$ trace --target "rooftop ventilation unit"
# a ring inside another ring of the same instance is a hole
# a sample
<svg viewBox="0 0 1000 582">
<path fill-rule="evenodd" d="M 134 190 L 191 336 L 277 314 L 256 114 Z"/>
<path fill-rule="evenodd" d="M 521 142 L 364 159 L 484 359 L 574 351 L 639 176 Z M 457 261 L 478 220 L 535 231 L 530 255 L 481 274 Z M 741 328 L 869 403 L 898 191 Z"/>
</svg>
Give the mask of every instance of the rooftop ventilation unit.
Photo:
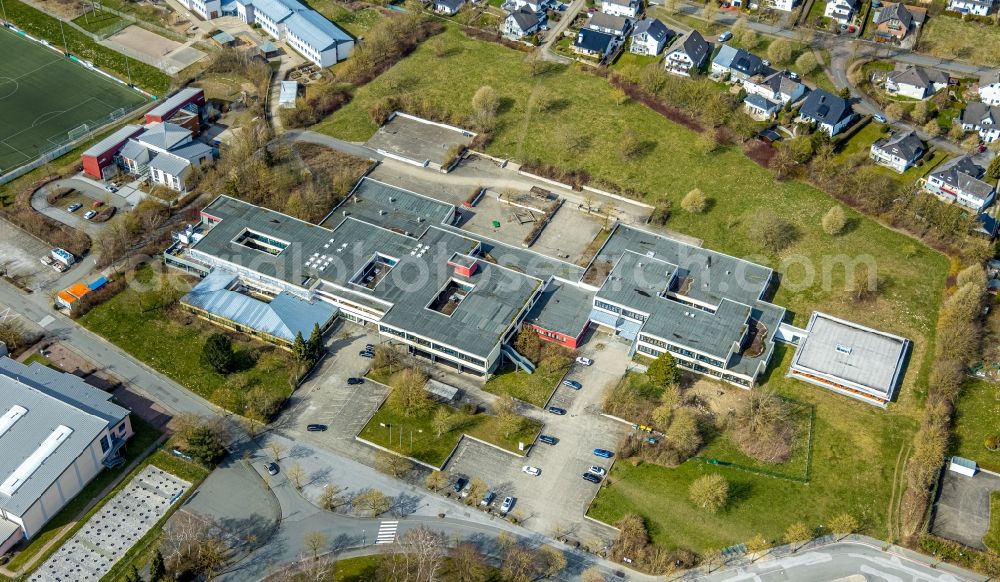
<svg viewBox="0 0 1000 582">
<path fill-rule="evenodd" d="M 63 425 L 59 425 L 34 452 L 17 467 L 14 471 L 0 486 L 0 493 L 10 496 L 14 495 L 17 491 L 42 465 L 72 433 L 72 429 Z"/>
<path fill-rule="evenodd" d="M 852 348 L 839 344 L 837 344 L 835 349 L 839 353 L 850 355 L 852 352 Z"/>
<path fill-rule="evenodd" d="M 655 252 L 651 250 L 646 252 L 646 256 L 651 258 L 655 256 Z"/>
</svg>

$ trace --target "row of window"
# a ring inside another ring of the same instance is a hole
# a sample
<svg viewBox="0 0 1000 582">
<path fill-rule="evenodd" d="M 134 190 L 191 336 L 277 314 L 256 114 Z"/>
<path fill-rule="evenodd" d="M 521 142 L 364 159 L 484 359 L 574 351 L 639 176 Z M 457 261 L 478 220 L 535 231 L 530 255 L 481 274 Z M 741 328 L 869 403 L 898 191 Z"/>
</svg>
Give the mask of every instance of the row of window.
<svg viewBox="0 0 1000 582">
<path fill-rule="evenodd" d="M 648 343 L 663 349 L 686 357 L 695 359 L 720 368 L 724 368 L 725 364 L 723 361 L 699 354 L 675 345 L 647 335 L 642 335 L 638 338 L 640 342 Z"/>
<path fill-rule="evenodd" d="M 380 332 L 389 334 L 403 339 L 418 345 L 426 347 L 449 356 L 456 359 L 468 362 L 481 368 L 487 368 L 487 363 L 485 360 L 468 355 L 446 346 L 432 342 L 418 336 L 384 325 L 379 325 Z"/>
<path fill-rule="evenodd" d="M 748 387 L 752 386 L 752 381 L 740 377 L 707 368 L 696 363 L 681 359 L 675 359 L 677 365 L 700 374 L 710 375 L 735 384 Z M 637 345 L 637 351 L 655 358 L 660 356 L 663 353 L 641 343 Z"/>
</svg>

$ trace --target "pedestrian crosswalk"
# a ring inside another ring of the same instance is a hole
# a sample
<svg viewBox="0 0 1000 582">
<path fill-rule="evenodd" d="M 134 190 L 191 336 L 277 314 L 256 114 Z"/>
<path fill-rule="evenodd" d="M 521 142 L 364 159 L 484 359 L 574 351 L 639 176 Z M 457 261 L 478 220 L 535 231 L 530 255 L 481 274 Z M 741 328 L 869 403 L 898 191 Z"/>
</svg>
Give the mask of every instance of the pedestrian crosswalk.
<svg viewBox="0 0 1000 582">
<path fill-rule="evenodd" d="M 399 522 L 397 521 L 382 521 L 380 524 L 376 540 L 376 544 L 384 544 L 393 543 L 395 540 Z"/>
</svg>

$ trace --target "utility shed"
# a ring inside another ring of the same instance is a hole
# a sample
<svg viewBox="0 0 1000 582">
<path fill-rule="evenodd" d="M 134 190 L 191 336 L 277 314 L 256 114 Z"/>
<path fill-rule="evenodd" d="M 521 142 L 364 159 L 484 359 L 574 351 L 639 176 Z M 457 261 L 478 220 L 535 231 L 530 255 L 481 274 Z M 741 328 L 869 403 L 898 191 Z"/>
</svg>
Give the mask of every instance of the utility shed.
<svg viewBox="0 0 1000 582">
<path fill-rule="evenodd" d="M 952 456 L 949 465 L 949 470 L 965 476 L 972 477 L 977 473 L 977 463 L 972 460 L 957 456 Z"/>
<path fill-rule="evenodd" d="M 808 334 L 800 343 L 788 375 L 884 408 L 893 397 L 901 379 L 910 343 L 907 339 L 814 311 L 806 330 Z"/>
</svg>

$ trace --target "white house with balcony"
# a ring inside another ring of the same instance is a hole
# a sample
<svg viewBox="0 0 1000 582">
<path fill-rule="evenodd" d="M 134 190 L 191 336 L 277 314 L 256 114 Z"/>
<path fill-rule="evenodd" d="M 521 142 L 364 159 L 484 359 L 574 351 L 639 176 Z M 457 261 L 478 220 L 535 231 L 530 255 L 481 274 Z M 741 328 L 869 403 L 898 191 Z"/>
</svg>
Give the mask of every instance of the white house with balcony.
<svg viewBox="0 0 1000 582">
<path fill-rule="evenodd" d="M 824 16 L 845 25 L 850 24 L 853 20 L 861 3 L 860 0 L 828 0 L 824 12 Z"/>
<path fill-rule="evenodd" d="M 995 199 L 996 186 L 981 180 L 985 173 L 984 169 L 973 162 L 970 156 L 964 155 L 945 163 L 929 175 L 924 185 L 926 190 L 948 201 L 955 202 L 975 211 L 980 212 L 991 205 Z"/>
<path fill-rule="evenodd" d="M 667 49 L 664 61 L 665 72 L 681 76 L 688 76 L 703 69 L 711 52 L 711 46 L 696 29 L 685 35 L 678 37 L 672 46 Z"/>
<path fill-rule="evenodd" d="M 994 70 L 986 73 L 981 76 L 979 82 L 978 94 L 983 103 L 990 105 L 1000 105 L 1000 70 Z"/>
</svg>

